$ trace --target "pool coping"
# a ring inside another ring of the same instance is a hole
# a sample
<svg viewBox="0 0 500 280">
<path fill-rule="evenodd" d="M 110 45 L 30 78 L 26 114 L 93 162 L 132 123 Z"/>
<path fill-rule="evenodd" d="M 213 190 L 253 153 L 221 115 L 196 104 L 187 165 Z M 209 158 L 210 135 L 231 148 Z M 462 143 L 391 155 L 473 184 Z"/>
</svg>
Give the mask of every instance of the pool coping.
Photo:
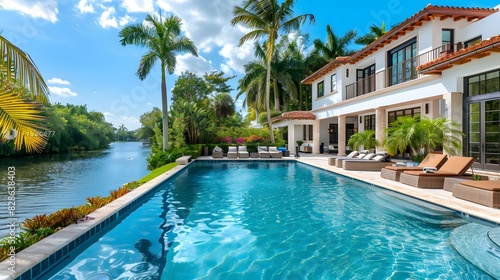
<svg viewBox="0 0 500 280">
<path fill-rule="evenodd" d="M 288 158 L 250 159 L 222 159 L 200 158 L 185 165 L 179 165 L 146 183 L 88 215 L 91 218 L 77 224 L 72 224 L 45 238 L 33 245 L 15 254 L 15 272 L 8 275 L 1 275 L 0 279 L 37 279 L 68 258 L 70 253 L 80 248 L 87 241 L 118 219 L 122 215 L 126 215 L 132 207 L 142 201 L 148 194 L 165 181 L 197 161 L 208 161 L 216 163 L 225 162 L 283 162 L 287 161 L 298 162 L 382 188 L 441 206 L 455 211 L 464 217 L 478 218 L 492 224 L 500 225 L 500 209 L 491 208 L 453 197 L 450 192 L 440 189 L 420 189 L 380 177 L 380 172 L 356 171 L 348 171 L 328 165 L 328 159 L 308 157 L 296 158 Z M 11 266 L 8 258 L 0 263 L 0 271 L 8 271 Z"/>
<path fill-rule="evenodd" d="M 31 246 L 15 254 L 14 258 L 15 272 L 7 275 L 0 275 L 0 279 L 37 279 L 43 276 L 53 268 L 58 265 L 66 259 L 70 257 L 70 253 L 82 248 L 81 246 L 93 237 L 115 221 L 122 215 L 128 214 L 129 210 L 137 204 L 159 185 L 179 172 L 188 167 L 191 163 L 184 165 L 179 165 L 164 173 L 104 206 L 89 214 L 87 219 L 76 224 L 72 224 L 43 239 Z M 0 263 L 0 271 L 5 272 L 12 272 L 10 259 L 8 258 Z"/>
</svg>

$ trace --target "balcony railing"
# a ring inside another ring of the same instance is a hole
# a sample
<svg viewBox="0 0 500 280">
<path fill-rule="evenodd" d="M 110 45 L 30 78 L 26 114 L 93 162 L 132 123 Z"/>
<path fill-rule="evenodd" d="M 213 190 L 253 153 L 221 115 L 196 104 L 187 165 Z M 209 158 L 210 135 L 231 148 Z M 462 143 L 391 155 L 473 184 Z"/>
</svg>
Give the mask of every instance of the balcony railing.
<svg viewBox="0 0 500 280">
<path fill-rule="evenodd" d="M 459 43 L 453 44 L 446 44 L 437 48 L 433 49 L 418 56 L 418 62 L 417 60 L 418 65 L 422 65 L 429 62 L 459 50 L 459 49 L 463 48 L 463 45 L 460 41 Z"/>
</svg>

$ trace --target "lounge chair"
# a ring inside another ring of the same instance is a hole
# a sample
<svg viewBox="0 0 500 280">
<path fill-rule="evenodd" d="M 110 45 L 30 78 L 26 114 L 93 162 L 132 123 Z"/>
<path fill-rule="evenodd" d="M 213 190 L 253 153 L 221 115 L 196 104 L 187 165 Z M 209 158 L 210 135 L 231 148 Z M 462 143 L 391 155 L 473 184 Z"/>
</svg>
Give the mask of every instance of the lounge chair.
<svg viewBox="0 0 500 280">
<path fill-rule="evenodd" d="M 439 169 L 447 160 L 447 156 L 443 154 L 429 153 L 422 161 L 418 166 L 387 166 L 381 169 L 381 177 L 387 179 L 395 181 L 399 181 L 401 173 L 405 171 L 423 171 L 423 168 L 432 167 Z"/>
<path fill-rule="evenodd" d="M 282 152 L 276 149 L 278 148 L 274 146 L 269 146 L 268 149 L 269 153 L 271 158 L 282 158 Z"/>
<path fill-rule="evenodd" d="M 216 146 L 213 151 L 212 153 L 212 157 L 215 158 L 223 158 L 223 152 L 222 148 L 218 147 L 219 146 Z"/>
<path fill-rule="evenodd" d="M 329 163 L 329 165 L 331 165 L 335 166 L 336 164 L 336 160 L 337 158 L 341 158 L 340 156 L 332 156 L 334 157 L 330 157 L 328 161 Z M 343 158 L 352 158 L 358 155 L 360 153 L 357 151 L 353 151 L 346 156 L 342 157 Z"/>
<path fill-rule="evenodd" d="M 453 196 L 461 199 L 469 201 L 486 206 L 494 208 L 500 208 L 500 181 L 482 181 L 464 180 L 459 183 L 454 185 L 453 192 Z"/>
<path fill-rule="evenodd" d="M 358 159 L 363 159 L 368 160 L 376 156 L 376 154 L 374 153 L 368 153 L 368 151 L 361 151 L 359 154 L 351 158 L 345 157 L 337 157 L 336 160 L 336 167 L 341 168 L 343 168 L 343 161 L 345 160 Z"/>
<path fill-rule="evenodd" d="M 474 162 L 474 158 L 470 157 L 452 156 L 435 172 L 413 171 L 404 171 L 400 176 L 400 182 L 404 184 L 410 185 L 419 188 L 443 188 L 444 183 L 444 179 L 448 177 L 461 177 L 471 167 Z"/>
<path fill-rule="evenodd" d="M 230 158 L 237 158 L 238 154 L 237 147 L 233 146 L 229 146 L 228 149 L 227 157 Z"/>
<path fill-rule="evenodd" d="M 343 169 L 346 170 L 369 171 L 380 171 L 384 167 L 389 166 L 393 164 L 393 162 L 387 161 L 388 154 L 384 153 L 382 154 L 378 154 L 373 157 L 369 159 L 355 159 L 343 160 Z"/>
<path fill-rule="evenodd" d="M 258 150 L 259 157 L 262 158 L 270 158 L 270 154 L 267 147 L 263 146 L 258 146 L 257 150 Z"/>
<path fill-rule="evenodd" d="M 249 154 L 247 150 L 246 146 L 239 146 L 238 149 L 238 157 L 241 158 L 249 158 Z"/>
</svg>

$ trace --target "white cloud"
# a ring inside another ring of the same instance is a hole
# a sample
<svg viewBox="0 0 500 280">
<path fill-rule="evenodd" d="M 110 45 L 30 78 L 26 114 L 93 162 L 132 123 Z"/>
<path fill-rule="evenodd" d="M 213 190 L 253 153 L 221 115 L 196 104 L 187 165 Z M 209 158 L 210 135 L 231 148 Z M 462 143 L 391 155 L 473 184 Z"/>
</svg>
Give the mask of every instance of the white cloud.
<svg viewBox="0 0 500 280">
<path fill-rule="evenodd" d="M 194 73 L 199 76 L 203 76 L 203 74 L 212 70 L 211 63 L 201 56 L 196 57 L 188 53 L 184 54 L 176 57 L 177 61 L 175 72 L 175 74 L 179 76 L 182 72 L 187 71 Z"/>
<path fill-rule="evenodd" d="M 2 0 L 1 7 L 6 10 L 10 10 L 20 12 L 21 14 L 35 18 L 40 18 L 48 21 L 54 23 L 58 21 L 57 16 L 58 12 L 57 5 L 57 0 Z"/>
<path fill-rule="evenodd" d="M 73 97 L 77 96 L 77 93 L 74 92 L 70 89 L 66 87 L 53 87 L 49 86 L 49 91 L 54 94 L 60 97 Z"/>
<path fill-rule="evenodd" d="M 117 128 L 123 124 L 128 130 L 133 130 L 137 129 L 141 127 L 141 124 L 138 118 L 134 117 L 126 116 L 121 116 L 115 115 L 109 112 L 104 112 L 103 114 L 105 117 L 106 121 L 112 123 L 114 127 L 118 127 Z"/>
<path fill-rule="evenodd" d="M 122 6 L 128 11 L 126 12 L 150 12 L 154 11 L 153 2 L 152 0 L 123 0 Z"/>
<path fill-rule="evenodd" d="M 106 29 L 110 27 L 114 28 L 118 28 L 118 25 L 117 20 L 114 14 L 115 14 L 115 10 L 113 7 L 109 7 L 103 12 L 102 13 L 99 19 L 99 23 L 101 27 L 106 28 Z"/>
<path fill-rule="evenodd" d="M 238 48 L 237 46 L 239 39 L 248 31 L 239 26 L 232 26 L 230 22 L 233 17 L 233 7 L 242 3 L 242 0 L 213 0 L 209 1 L 203 0 L 158 0 L 159 7 L 180 17 L 183 24 L 182 28 L 185 32 L 187 37 L 193 41 L 201 53 L 207 53 L 217 51 L 221 54 L 224 61 L 221 64 L 222 70 L 227 73 L 242 72 L 243 65 L 254 58 L 253 51 L 249 51 L 248 47 Z"/>
<path fill-rule="evenodd" d="M 47 81 L 47 82 L 52 84 L 69 85 L 70 85 L 70 82 L 65 80 L 63 80 L 59 78 L 53 78 Z"/>
<path fill-rule="evenodd" d="M 90 2 L 87 0 L 80 0 L 77 5 L 77 9 L 82 13 L 93 13 L 95 12 L 94 8 L 92 4 L 92 2 L 94 1 L 90 0 Z"/>
<path fill-rule="evenodd" d="M 130 22 L 135 21 L 135 18 L 132 17 L 128 15 L 123 16 L 125 17 L 120 17 L 119 22 L 119 26 L 124 26 L 128 24 Z"/>
</svg>

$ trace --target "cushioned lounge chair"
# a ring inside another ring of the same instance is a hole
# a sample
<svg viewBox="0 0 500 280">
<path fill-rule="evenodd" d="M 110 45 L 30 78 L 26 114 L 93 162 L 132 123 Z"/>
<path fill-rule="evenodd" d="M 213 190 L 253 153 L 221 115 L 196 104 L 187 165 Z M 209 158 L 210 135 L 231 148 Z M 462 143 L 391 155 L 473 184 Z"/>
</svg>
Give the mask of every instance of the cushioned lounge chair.
<svg viewBox="0 0 500 280">
<path fill-rule="evenodd" d="M 230 158 L 237 158 L 238 154 L 237 147 L 233 146 L 229 146 L 228 149 L 227 157 Z"/>
<path fill-rule="evenodd" d="M 239 146 L 238 149 L 238 157 L 241 158 L 249 158 L 249 154 L 247 150 L 246 146 Z"/>
<path fill-rule="evenodd" d="M 215 158 L 223 158 L 223 152 L 222 148 L 221 148 L 217 146 L 216 146 L 212 152 L 212 157 Z"/>
<path fill-rule="evenodd" d="M 339 158 L 352 158 L 358 155 L 360 153 L 357 151 L 353 151 L 346 156 L 340 157 L 342 156 L 334 156 L 329 158 L 328 161 L 329 165 L 331 165 L 335 166 L 336 164 L 336 159 Z"/>
<path fill-rule="evenodd" d="M 258 146 L 257 150 L 258 150 L 259 157 L 262 158 L 270 158 L 270 154 L 267 147 L 263 146 Z"/>
<path fill-rule="evenodd" d="M 268 149 L 269 153 L 271 158 L 282 158 L 282 152 L 276 149 L 278 148 L 274 146 L 269 146 Z"/>
<path fill-rule="evenodd" d="M 464 180 L 459 183 L 454 185 L 453 192 L 453 196 L 461 199 L 469 201 L 486 206 L 494 208 L 500 208 L 500 181 L 482 181 Z"/>
<path fill-rule="evenodd" d="M 346 160 L 359 160 L 363 159 L 368 160 L 376 156 L 376 154 L 374 153 L 369 153 L 365 151 L 361 151 L 359 154 L 351 158 L 345 157 L 337 157 L 336 160 L 336 167 L 341 168 L 343 168 L 343 161 Z"/>
<path fill-rule="evenodd" d="M 355 159 L 343 160 L 343 169 L 346 170 L 369 171 L 380 171 L 384 167 L 389 166 L 393 164 L 393 162 L 387 161 L 388 154 L 378 154 L 373 157 L 369 159 Z"/>
<path fill-rule="evenodd" d="M 387 179 L 395 181 L 399 181 L 401 173 L 405 171 L 422 171 L 426 167 L 433 167 L 439 169 L 444 163 L 447 159 L 447 156 L 443 154 L 429 153 L 422 161 L 419 165 L 415 167 L 411 166 L 387 166 L 381 169 L 381 177 Z"/>
<path fill-rule="evenodd" d="M 444 183 L 444 179 L 448 177 L 461 177 L 472 165 L 475 159 L 471 157 L 451 156 L 437 171 L 428 173 L 421 171 L 404 171 L 400 176 L 400 182 L 404 184 L 410 185 L 419 188 L 443 188 Z"/>
</svg>

